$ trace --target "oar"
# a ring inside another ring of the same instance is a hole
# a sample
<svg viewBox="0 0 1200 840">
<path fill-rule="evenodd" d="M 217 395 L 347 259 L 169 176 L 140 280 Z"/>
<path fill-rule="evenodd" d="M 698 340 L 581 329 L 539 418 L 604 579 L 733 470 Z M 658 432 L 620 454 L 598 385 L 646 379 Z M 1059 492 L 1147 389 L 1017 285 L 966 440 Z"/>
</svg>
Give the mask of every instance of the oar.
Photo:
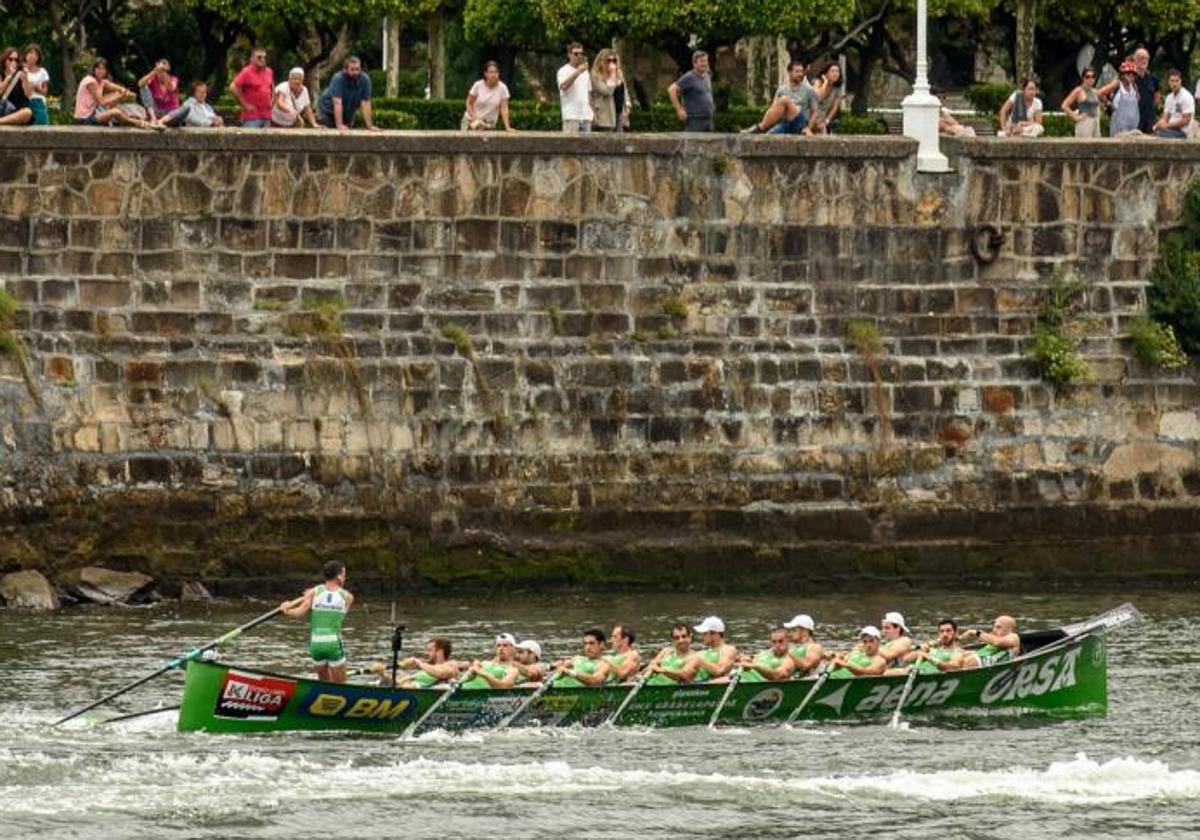
<svg viewBox="0 0 1200 840">
<path fill-rule="evenodd" d="M 834 669 L 826 665 L 824 669 L 818 676 L 816 680 L 801 702 L 790 714 L 786 720 L 784 725 L 790 727 L 794 721 L 798 718 L 826 681 Z"/>
<path fill-rule="evenodd" d="M 533 692 L 511 713 L 499 722 L 495 730 L 497 731 L 505 729 L 516 719 L 521 715 L 540 697 L 549 689 L 557 678 L 558 673 L 551 675 L 544 681 L 540 687 Z"/>
<path fill-rule="evenodd" d="M 890 728 L 897 729 L 899 725 L 902 709 L 905 702 L 908 698 L 919 672 L 915 666 L 911 668 L 896 708 L 890 720 Z"/>
<path fill-rule="evenodd" d="M 617 720 L 621 715 L 626 710 L 643 686 L 647 683 L 653 672 L 647 671 L 639 676 L 630 692 L 626 696 L 616 710 L 601 726 L 611 727 L 615 726 Z"/>
<path fill-rule="evenodd" d="M 75 718 L 126 693 L 173 669 L 180 668 L 188 661 L 199 658 L 204 652 L 228 643 L 247 631 L 273 618 L 282 612 L 282 606 L 276 608 L 210 642 L 170 661 L 167 665 L 127 685 L 84 707 L 77 710 L 55 722 L 52 726 L 57 726 Z"/>
<path fill-rule="evenodd" d="M 742 670 L 740 666 L 736 666 L 731 672 L 728 686 L 723 695 L 719 703 L 713 712 L 708 723 L 708 728 L 713 730 L 721 712 L 727 703 L 741 678 Z"/>
<path fill-rule="evenodd" d="M 98 721 L 98 725 L 104 725 L 138 718 L 164 712 L 176 711 L 180 709 L 180 705 L 170 705 L 148 710 L 115 716 Z"/>
<path fill-rule="evenodd" d="M 451 697 L 457 692 L 459 688 L 474 675 L 468 670 L 452 681 L 449 685 L 445 693 L 432 704 L 428 710 L 402 733 L 401 738 L 414 735 L 421 725 Z"/>
</svg>

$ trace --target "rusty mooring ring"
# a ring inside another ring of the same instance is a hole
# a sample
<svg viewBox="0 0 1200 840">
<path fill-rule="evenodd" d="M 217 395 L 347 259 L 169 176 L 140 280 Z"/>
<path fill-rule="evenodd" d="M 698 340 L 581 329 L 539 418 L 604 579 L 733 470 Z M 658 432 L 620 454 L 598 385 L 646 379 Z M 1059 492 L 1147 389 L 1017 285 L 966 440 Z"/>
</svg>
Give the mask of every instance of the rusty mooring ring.
<svg viewBox="0 0 1200 840">
<path fill-rule="evenodd" d="M 971 234 L 969 246 L 972 255 L 977 262 L 983 265 L 988 265 L 994 262 L 999 256 L 1004 240 L 1004 234 L 997 225 L 990 223 L 976 225 Z"/>
</svg>

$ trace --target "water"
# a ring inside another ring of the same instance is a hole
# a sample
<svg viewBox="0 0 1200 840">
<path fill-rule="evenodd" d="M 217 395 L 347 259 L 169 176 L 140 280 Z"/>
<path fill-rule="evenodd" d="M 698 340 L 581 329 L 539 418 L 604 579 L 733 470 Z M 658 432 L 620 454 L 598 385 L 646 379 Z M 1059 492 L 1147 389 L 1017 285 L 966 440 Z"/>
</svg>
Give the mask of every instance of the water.
<svg viewBox="0 0 1200 840">
<path fill-rule="evenodd" d="M 247 602 L 121 610 L 92 608 L 41 616 L 0 610 L 0 798 L 4 802 L 3 837 L 73 838 L 89 833 L 125 838 L 476 837 L 502 833 L 516 837 L 829 837 L 948 838 L 1200 836 L 1200 730 L 1194 713 L 1200 689 L 1200 640 L 1195 595 L 1153 593 L 1032 597 L 991 593 L 816 598 L 711 598 L 677 595 L 540 595 L 421 601 L 401 604 L 413 651 L 432 632 L 452 638 L 458 655 L 482 654 L 498 630 L 538 639 L 554 653 L 571 652 L 587 626 L 628 619 L 658 644 L 672 621 L 717 612 L 727 619 L 731 641 L 759 646 L 770 624 L 803 609 L 816 616 L 824 637 L 846 639 L 887 609 L 900 608 L 922 637 L 943 614 L 980 625 L 1002 610 L 1015 612 L 1023 628 L 1056 625 L 1095 614 L 1129 597 L 1147 616 L 1146 624 L 1118 633 L 1110 642 L 1110 712 L 1106 718 L 1063 721 L 1017 717 L 973 717 L 937 724 L 916 719 L 899 732 L 877 723 L 784 729 L 521 731 L 453 736 L 433 732 L 412 742 L 325 734 L 246 736 L 177 735 L 172 713 L 102 727 L 84 721 L 50 729 L 57 716 L 266 610 L 272 604 Z M 305 642 L 303 626 L 280 618 L 236 642 L 230 659 L 285 670 L 302 668 Z M 347 642 L 356 663 L 388 651 L 388 603 L 363 599 L 348 623 Z M 113 714 L 178 702 L 181 678 L 173 673 L 108 707 Z"/>
</svg>

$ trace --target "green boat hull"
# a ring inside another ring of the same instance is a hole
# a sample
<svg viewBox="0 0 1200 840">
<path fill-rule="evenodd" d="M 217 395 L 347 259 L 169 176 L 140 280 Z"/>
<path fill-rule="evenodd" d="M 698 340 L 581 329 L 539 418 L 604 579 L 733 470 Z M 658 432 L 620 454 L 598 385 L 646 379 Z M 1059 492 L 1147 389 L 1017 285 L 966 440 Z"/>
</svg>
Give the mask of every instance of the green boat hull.
<svg viewBox="0 0 1200 840">
<path fill-rule="evenodd" d="M 178 722 L 178 730 L 234 733 L 335 730 L 387 734 L 405 731 L 444 694 L 442 689 L 405 690 L 352 684 L 336 684 L 239 668 L 215 661 L 190 660 Z M 964 710 L 1013 710 L 1069 716 L 1105 715 L 1107 708 L 1107 651 L 1104 636 L 1096 634 L 1049 646 L 1010 662 L 969 670 L 917 676 L 903 708 L 905 716 L 924 716 Z M 619 726 L 679 727 L 707 724 L 729 686 L 720 684 L 644 686 L 618 719 Z M 906 676 L 826 680 L 797 719 L 820 721 L 890 716 L 900 699 Z M 511 724 L 515 726 L 595 726 L 607 721 L 632 689 L 627 684 L 596 687 L 550 688 Z M 738 684 L 721 710 L 718 723 L 738 726 L 783 723 L 804 700 L 815 682 L 813 678 L 789 681 Z M 458 691 L 421 724 L 421 731 L 491 729 L 527 699 L 532 689 Z"/>
</svg>

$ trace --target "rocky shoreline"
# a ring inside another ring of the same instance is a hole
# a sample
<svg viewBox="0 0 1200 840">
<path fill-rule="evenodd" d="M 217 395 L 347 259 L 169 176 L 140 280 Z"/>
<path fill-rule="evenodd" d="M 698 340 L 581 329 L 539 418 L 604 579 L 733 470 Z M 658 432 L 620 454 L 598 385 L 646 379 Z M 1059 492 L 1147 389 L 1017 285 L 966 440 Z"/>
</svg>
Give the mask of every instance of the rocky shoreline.
<svg viewBox="0 0 1200 840">
<path fill-rule="evenodd" d="M 153 603 L 175 597 L 182 602 L 211 600 L 211 595 L 203 584 L 197 581 L 186 581 L 179 585 L 177 594 L 168 595 L 161 592 L 155 578 L 139 572 L 124 572 L 97 566 L 85 566 L 56 576 L 53 582 L 38 570 L 23 570 L 0 576 L 0 606 L 41 610 L 56 610 L 66 606 L 89 604 L 123 606 Z"/>
</svg>

